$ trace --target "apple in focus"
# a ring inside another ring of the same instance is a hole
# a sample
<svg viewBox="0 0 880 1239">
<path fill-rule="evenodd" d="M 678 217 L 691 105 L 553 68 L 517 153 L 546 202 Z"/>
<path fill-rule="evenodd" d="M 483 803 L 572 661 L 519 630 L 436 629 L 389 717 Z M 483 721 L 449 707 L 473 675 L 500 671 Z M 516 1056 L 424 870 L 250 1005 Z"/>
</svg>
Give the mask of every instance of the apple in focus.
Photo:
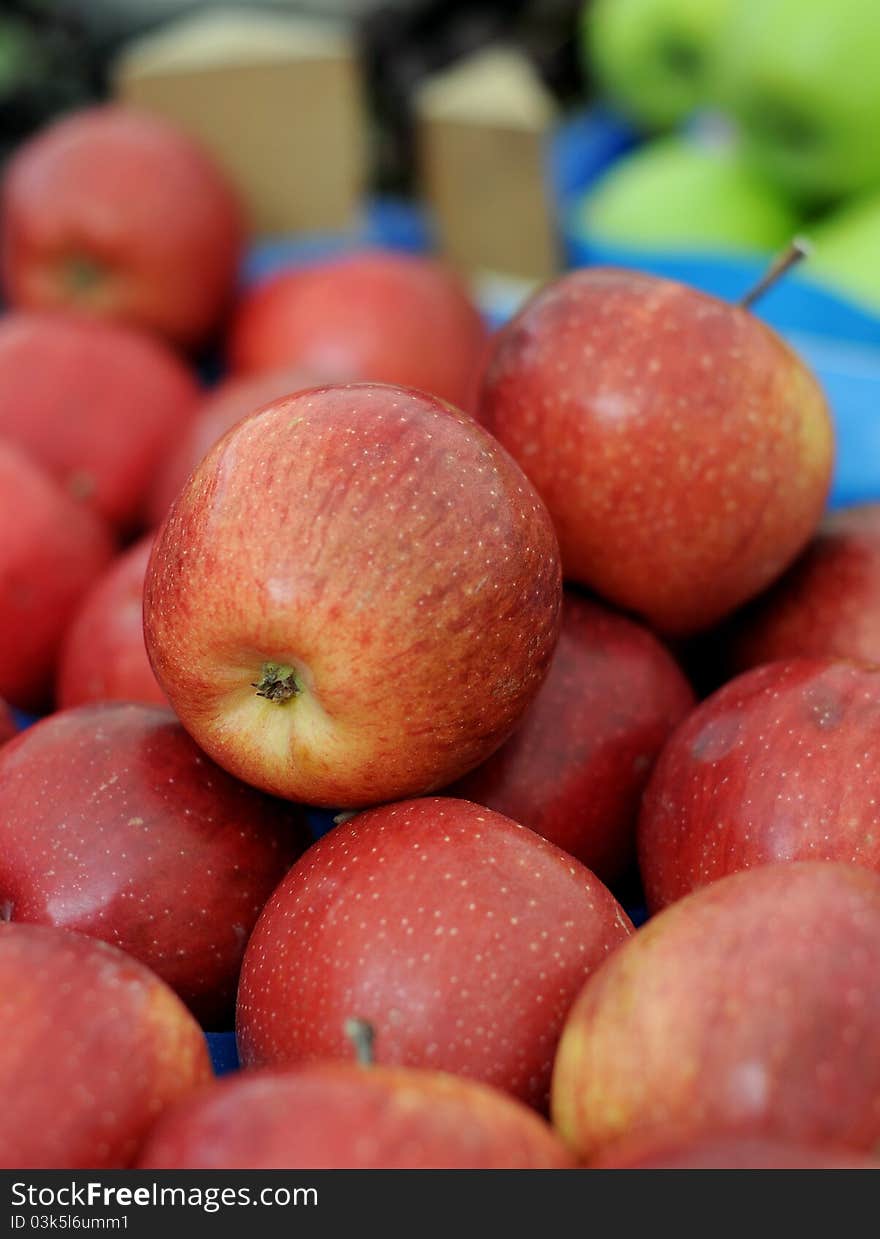
<svg viewBox="0 0 880 1239">
<path fill-rule="evenodd" d="M 536 1112 L 493 1088 L 436 1071 L 356 1065 L 348 1063 L 324 1063 L 283 1071 L 248 1071 L 222 1081 L 164 1114 L 139 1153 L 139 1169 L 491 1169 L 570 1169 L 575 1162 L 560 1139 Z"/>
<path fill-rule="evenodd" d="M 608 889 L 584 866 L 531 831 L 494 812 L 465 801 L 439 797 L 395 803 L 361 813 L 323 836 L 281 882 L 260 916 L 245 952 L 238 993 L 235 1033 L 243 1066 L 282 1066 L 351 1056 L 344 1029 L 348 1018 L 364 1019 L 375 1028 L 377 1061 L 384 1065 L 430 1068 L 481 1080 L 538 1107 L 545 1106 L 556 1041 L 570 1006 L 587 976 L 632 933 L 631 923 Z"/>
<path fill-rule="evenodd" d="M 615 1141 L 669 1128 L 692 1137 L 734 1128 L 749 1136 L 868 1152 L 878 1146 L 880 1128 L 880 875 L 853 865 L 812 861 L 776 864 L 729 876 L 687 897 L 653 917 L 588 980 L 566 1020 L 553 1072 L 552 1109 L 554 1124 L 568 1142 L 588 1161 Z"/>
<path fill-rule="evenodd" d="M 644 794 L 638 828 L 639 866 L 649 908 L 659 909 L 703 885 L 739 870 L 776 861 L 814 860 L 847 861 L 880 872 L 880 746 L 880 667 L 821 659 L 804 659 L 763 665 L 732 680 L 696 708 L 674 732 L 662 752 Z"/>
<path fill-rule="evenodd" d="M 22 144 L 7 164 L 0 190 L 0 257 L 5 294 L 14 308 L 63 309 L 148 329 L 189 348 L 202 344 L 219 325 L 233 294 L 244 237 L 242 208 L 230 184 L 208 153 L 163 118 L 112 103 L 83 109 L 59 118 Z"/>
<path fill-rule="evenodd" d="M 806 544 L 820 520 L 829 489 L 834 438 L 829 412 L 820 384 L 788 344 L 751 313 L 679 283 L 630 270 L 591 267 L 568 273 L 537 292 L 498 335 L 483 385 L 480 419 L 519 462 L 546 502 L 558 534 L 565 578 L 588 586 L 622 609 L 635 612 L 665 636 L 686 636 L 710 626 L 775 580 Z"/>
<path fill-rule="evenodd" d="M 646 628 L 600 604 L 565 591 L 560 635 L 547 678 L 511 738 L 480 766 L 448 789 L 448 794 L 475 801 L 520 822 L 579 859 L 607 883 L 620 877 L 634 858 L 636 824 L 641 796 L 657 754 L 671 732 L 695 704 L 692 690 L 672 655 Z"/>
<path fill-rule="evenodd" d="M 0 1127 L 0 1167 L 7 1169 L 123 1168 L 130 1165 L 148 1131 L 165 1108 L 211 1080 L 212 1071 L 205 1038 L 199 1026 L 174 993 L 146 967 L 110 944 L 44 926 L 0 923 L 0 1015 L 4 1029 L 0 1058 L 0 1092 L 4 1100 L 4 1121 Z"/>
<path fill-rule="evenodd" d="M 505 741 L 545 677 L 558 633 L 562 589 L 557 542 L 545 507 L 517 465 L 486 431 L 465 415 L 428 394 L 374 383 L 310 389 L 271 404 L 230 431 L 193 473 L 157 536 L 145 583 L 146 645 L 157 679 L 189 733 L 218 764 L 254 786 L 314 806 L 351 809 L 445 787 Z"/>
<path fill-rule="evenodd" d="M 0 751 L 0 903 L 6 921 L 48 925 L 107 940 L 147 965 L 172 988 L 208 1028 L 224 1028 L 230 1020 L 244 944 L 267 898 L 310 841 L 302 809 L 260 794 L 219 770 L 199 751 L 167 708 L 106 703 L 61 711 L 33 725 Z"/>
</svg>

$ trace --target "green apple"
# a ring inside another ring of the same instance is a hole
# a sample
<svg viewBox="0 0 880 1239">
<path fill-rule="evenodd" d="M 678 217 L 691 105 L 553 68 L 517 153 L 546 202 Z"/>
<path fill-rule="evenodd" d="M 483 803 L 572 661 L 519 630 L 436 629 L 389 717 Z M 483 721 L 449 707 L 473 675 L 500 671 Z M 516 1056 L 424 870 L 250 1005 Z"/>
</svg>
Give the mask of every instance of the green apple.
<svg viewBox="0 0 880 1239">
<path fill-rule="evenodd" d="M 716 44 L 733 0 L 594 0 L 582 8 L 581 43 L 586 70 L 610 101 L 640 126 L 650 129 L 662 129 L 675 125 L 710 97 Z"/>
<path fill-rule="evenodd" d="M 810 275 L 880 315 L 880 190 L 850 202 L 812 227 L 809 234 L 813 247 L 810 265 Z"/>
<path fill-rule="evenodd" d="M 617 162 L 573 210 L 573 228 L 589 240 L 632 248 L 744 251 L 777 249 L 786 243 L 797 229 L 798 220 L 788 204 L 770 184 L 744 162 L 735 149 L 668 136 L 648 143 Z"/>
<path fill-rule="evenodd" d="M 873 0 L 741 0 L 733 8 L 719 64 L 723 94 L 741 124 L 747 151 L 780 186 L 806 200 L 826 201 L 880 184 L 880 4 Z"/>
</svg>

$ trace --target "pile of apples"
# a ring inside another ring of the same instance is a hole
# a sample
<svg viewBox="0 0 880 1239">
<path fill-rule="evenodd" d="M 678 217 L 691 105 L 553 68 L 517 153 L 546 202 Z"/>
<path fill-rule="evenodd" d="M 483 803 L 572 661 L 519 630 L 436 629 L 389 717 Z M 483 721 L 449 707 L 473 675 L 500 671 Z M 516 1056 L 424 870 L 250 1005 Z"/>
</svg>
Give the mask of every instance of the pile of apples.
<svg viewBox="0 0 880 1239">
<path fill-rule="evenodd" d="M 670 282 L 608 268 L 574 271 L 547 285 L 491 340 L 463 285 L 434 260 L 375 251 L 280 274 L 243 293 L 234 282 L 247 227 L 230 188 L 204 154 L 164 123 L 108 105 L 60 121 L 22 148 L 4 175 L 0 240 L 8 306 L 0 328 L 0 689 L 13 709 L 43 716 L 21 733 L 4 712 L 0 766 L 0 1165 L 8 1167 L 475 1168 L 718 1166 L 868 1167 L 880 1141 L 880 761 L 873 750 L 880 719 L 880 513 L 845 512 L 820 532 L 834 449 L 829 411 L 813 374 L 753 312 Z M 242 1071 L 214 1080 L 204 1032 L 234 1023 Z M 206 395 L 193 360 L 219 341 L 229 377 Z M 314 809 L 333 814 L 333 828 L 313 842 Z M 635 915 L 640 880 L 651 916 Z"/>
</svg>

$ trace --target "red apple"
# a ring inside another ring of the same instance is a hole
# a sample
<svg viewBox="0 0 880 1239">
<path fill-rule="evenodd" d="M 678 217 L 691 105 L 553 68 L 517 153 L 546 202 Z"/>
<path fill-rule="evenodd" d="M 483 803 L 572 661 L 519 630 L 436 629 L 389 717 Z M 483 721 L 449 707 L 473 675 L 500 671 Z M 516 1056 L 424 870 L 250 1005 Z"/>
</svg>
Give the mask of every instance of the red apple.
<svg viewBox="0 0 880 1239">
<path fill-rule="evenodd" d="M 721 637 L 727 647 L 727 664 L 735 673 L 769 661 L 805 656 L 824 656 L 880 663 L 880 504 L 868 504 L 831 513 L 806 551 L 773 588 L 732 619 L 729 631 Z"/>
<path fill-rule="evenodd" d="M 34 711 L 45 706 L 51 692 L 59 649 L 65 630 L 83 596 L 111 558 L 114 545 L 102 521 L 66 494 L 44 470 L 12 444 L 0 439 L 0 672 L 0 693 L 17 707 Z"/>
<path fill-rule="evenodd" d="M 0 1017 L 4 1031 L 0 1052 L 0 1092 L 3 1098 L 3 1121 L 0 1125 L 0 1168 L 48 1169 L 125 1167 L 131 1163 L 147 1132 L 164 1109 L 212 1078 L 205 1038 L 194 1019 L 171 990 L 143 965 L 112 946 L 75 934 L 39 926 L 0 924 Z"/>
<path fill-rule="evenodd" d="M 245 417 L 277 399 L 325 380 L 332 376 L 317 376 L 296 368 L 286 367 L 278 370 L 228 378 L 209 394 L 174 450 L 166 458 L 154 479 L 149 498 L 149 515 L 151 524 L 158 525 L 192 473 L 215 443 L 229 430 Z"/>
<path fill-rule="evenodd" d="M 638 829 L 639 864 L 649 907 L 657 909 L 726 874 L 775 860 L 838 860 L 860 864 L 880 872 L 880 834 L 877 805 L 880 800 L 880 754 L 875 739 L 880 733 L 880 668 L 821 660 L 801 660 L 763 666 L 736 678 L 700 705 L 677 729 L 662 752 L 645 793 Z"/>
<path fill-rule="evenodd" d="M 72 929 L 114 943 L 153 969 L 208 1027 L 221 1027 L 230 1016 L 245 942 L 269 894 L 310 841 L 301 810 L 258 793 L 217 769 L 195 746 L 168 709 L 136 705 L 96 705 L 58 713 L 38 723 L 0 750 L 0 901 L 5 919 Z"/>
<path fill-rule="evenodd" d="M 358 1066 L 347 1063 L 328 1063 L 284 1071 L 251 1071 L 226 1079 L 166 1112 L 149 1136 L 136 1164 L 142 1169 L 562 1169 L 574 1166 L 572 1155 L 543 1119 L 505 1094 L 481 1084 L 433 1071 Z"/>
<path fill-rule="evenodd" d="M 229 347 L 232 367 L 243 372 L 293 365 L 331 375 L 335 381 L 374 381 L 418 388 L 472 411 L 488 340 L 488 330 L 460 278 L 435 259 L 377 249 L 277 274 L 244 294 L 232 325 Z"/>
<path fill-rule="evenodd" d="M 587 585 L 668 635 L 685 635 L 707 627 L 770 584 L 805 546 L 821 516 L 829 485 L 832 456 L 832 427 L 825 399 L 812 373 L 782 339 L 750 313 L 681 284 L 633 271 L 594 268 L 568 273 L 537 293 L 500 334 L 483 384 L 481 419 L 520 463 L 548 505 L 558 533 L 566 577 Z"/>
<path fill-rule="evenodd" d="M 684 899 L 654 917 L 589 979 L 566 1021 L 553 1072 L 553 1122 L 582 1157 L 590 1158 L 611 1142 L 665 1125 L 693 1135 L 734 1127 L 753 1135 L 808 1144 L 871 1150 L 880 1137 L 880 876 L 855 866 L 817 861 L 775 864 L 728 877 Z"/>
<path fill-rule="evenodd" d="M 385 806 L 362 813 L 326 834 L 287 875 L 267 904 L 248 943 L 240 979 L 236 1025 L 240 1058 L 246 1066 L 273 1066 L 350 1056 L 344 1024 L 351 1015 L 366 1020 L 376 1028 L 378 1060 L 384 1064 L 432 1068 L 485 1081 L 539 1107 L 545 1104 L 557 1037 L 572 1001 L 589 973 L 631 933 L 631 924 L 614 897 L 588 869 L 529 830 L 496 813 L 459 799 L 429 798 Z"/>
<path fill-rule="evenodd" d="M 64 308 L 149 329 L 185 346 L 200 344 L 217 327 L 232 295 L 243 239 L 242 211 L 234 191 L 212 159 L 191 139 L 159 117 L 110 103 L 64 116 L 22 145 L 9 162 L 2 184 L 0 243 L 5 291 L 13 306 L 40 309 Z"/>
<path fill-rule="evenodd" d="M 18 734 L 18 727 L 13 714 L 6 702 L 0 699 L 0 745 L 4 744 Z"/>
<path fill-rule="evenodd" d="M 158 535 L 145 582 L 145 632 L 153 670 L 185 727 L 216 762 L 253 785 L 310 805 L 352 808 L 441 788 L 489 755 L 509 735 L 544 678 L 558 634 L 561 588 L 557 543 L 546 509 L 514 461 L 479 425 L 433 396 L 392 386 L 366 384 L 314 389 L 283 399 L 242 422 L 217 445 L 193 474 Z"/>
<path fill-rule="evenodd" d="M 661 1128 L 642 1137 L 619 1142 L 601 1153 L 591 1165 L 591 1169 L 793 1169 L 880 1170 L 880 1162 L 845 1149 L 812 1147 L 795 1141 L 772 1139 L 733 1132 L 708 1133 L 690 1137 L 678 1138 Z"/>
<path fill-rule="evenodd" d="M 41 462 L 69 493 L 124 530 L 133 526 L 141 515 L 145 494 L 159 465 L 189 425 L 200 401 L 199 387 L 187 367 L 160 341 L 127 328 L 57 314 L 14 312 L 0 318 L 0 432 Z"/>
<path fill-rule="evenodd" d="M 548 676 L 512 737 L 488 760 L 449 789 L 449 793 L 484 805 L 521 822 L 582 861 L 606 882 L 619 878 L 634 858 L 636 821 L 642 792 L 659 750 L 674 727 L 694 705 L 694 695 L 673 657 L 647 629 L 598 604 L 567 591 L 564 597 L 561 633 Z"/>
<path fill-rule="evenodd" d="M 88 592 L 68 629 L 61 649 L 56 688 L 56 702 L 59 707 L 66 708 L 92 702 L 113 700 L 167 705 L 167 699 L 158 684 L 148 659 L 143 635 L 143 595 L 145 574 L 154 536 L 148 535 L 116 558 Z"/>
</svg>

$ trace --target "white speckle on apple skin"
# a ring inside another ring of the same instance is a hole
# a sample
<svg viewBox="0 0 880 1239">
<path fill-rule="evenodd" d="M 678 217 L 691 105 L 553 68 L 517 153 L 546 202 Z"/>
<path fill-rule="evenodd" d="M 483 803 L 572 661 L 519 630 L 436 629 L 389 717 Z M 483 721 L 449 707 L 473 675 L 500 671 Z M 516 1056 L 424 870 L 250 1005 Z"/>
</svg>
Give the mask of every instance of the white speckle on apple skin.
<svg viewBox="0 0 880 1239">
<path fill-rule="evenodd" d="M 151 967 L 166 980 L 210 1027 L 222 1027 L 231 1012 L 244 944 L 242 926 L 250 930 L 270 892 L 310 841 L 301 810 L 252 790 L 209 764 L 167 708 L 106 703 L 59 712 L 33 726 L 0 751 L 0 898 L 11 905 L 13 920 L 76 930 L 115 943 Z"/>
<path fill-rule="evenodd" d="M 327 835 L 290 871 L 260 917 L 245 954 L 239 991 L 237 1031 L 242 1059 L 248 1066 L 351 1057 L 342 1026 L 353 1012 L 375 1025 L 378 1062 L 415 1066 L 425 1063 L 492 1083 L 539 1107 L 546 1104 L 553 1053 L 565 1013 L 588 975 L 632 930 L 627 917 L 601 882 L 555 847 L 502 816 L 461 800 L 429 798 L 366 811 Z"/>
</svg>

